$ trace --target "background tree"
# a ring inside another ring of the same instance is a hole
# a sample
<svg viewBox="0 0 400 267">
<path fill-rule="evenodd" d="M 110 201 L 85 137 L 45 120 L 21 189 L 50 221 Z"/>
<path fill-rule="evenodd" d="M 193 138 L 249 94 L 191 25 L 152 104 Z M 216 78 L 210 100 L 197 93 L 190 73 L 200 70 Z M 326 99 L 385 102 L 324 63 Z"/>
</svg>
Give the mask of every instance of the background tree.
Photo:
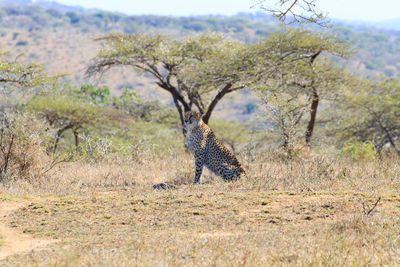
<svg viewBox="0 0 400 267">
<path fill-rule="evenodd" d="M 58 77 L 49 77 L 44 71 L 42 66 L 32 63 L 25 63 L 19 60 L 19 56 L 13 59 L 6 53 L 0 53 L 0 94 L 3 102 L 7 97 L 8 101 L 12 98 L 23 97 L 41 92 L 47 88 L 52 87 L 56 81 Z"/>
<path fill-rule="evenodd" d="M 287 118 L 293 123 L 299 124 L 305 113 L 309 112 L 309 118 L 307 122 L 304 135 L 305 143 L 309 146 L 315 126 L 319 104 L 322 98 L 333 98 L 347 77 L 346 73 L 337 68 L 327 57 L 328 55 L 347 57 L 351 52 L 348 45 L 325 33 L 315 33 L 300 29 L 289 29 L 278 33 L 272 34 L 266 39 L 251 46 L 249 52 L 253 61 L 251 69 L 247 78 L 251 82 L 250 86 L 266 96 L 262 96 L 264 104 L 268 103 L 270 111 L 274 102 L 278 105 L 273 108 L 274 113 L 286 114 L 290 117 L 296 117 L 296 119 Z M 292 125 L 291 129 L 301 129 Z M 283 99 L 287 100 L 285 105 Z M 281 107 L 283 111 L 278 111 Z M 278 97 L 279 93 L 283 96 Z"/>
<path fill-rule="evenodd" d="M 232 64 L 236 64 L 234 55 L 238 54 L 245 47 L 243 43 L 231 40 L 220 35 L 210 33 L 187 38 L 183 40 L 173 40 L 161 35 L 155 35 L 151 36 L 139 34 L 130 35 L 120 34 L 110 34 L 97 40 L 104 42 L 106 47 L 100 51 L 87 70 L 87 75 L 94 75 L 103 73 L 113 67 L 122 65 L 131 66 L 136 70 L 150 74 L 155 80 L 157 85 L 162 89 L 170 93 L 183 125 L 184 112 L 190 111 L 195 107 L 201 112 L 205 113 L 203 120 L 207 123 L 215 107 L 222 98 L 227 94 L 242 88 L 238 75 L 232 73 Z"/>
<path fill-rule="evenodd" d="M 90 103 L 86 103 L 68 95 L 54 95 L 52 96 L 38 96 L 32 99 L 28 104 L 27 109 L 38 114 L 39 116 L 46 120 L 51 127 L 56 129 L 54 144 L 52 148 L 52 152 L 55 153 L 58 147 L 59 142 L 65 132 L 69 130 L 73 132 L 76 150 L 78 149 L 79 143 L 79 132 L 89 127 L 100 123 L 103 119 L 104 114 L 103 110 Z"/>
<path fill-rule="evenodd" d="M 134 118 L 145 121 L 150 122 L 155 122 L 173 125 L 177 126 L 177 121 L 175 117 L 171 116 L 172 108 L 166 107 L 162 105 L 157 101 L 144 101 L 141 96 L 141 95 L 135 92 L 130 89 L 124 89 L 121 95 L 112 97 L 111 104 L 113 108 L 123 111 L 127 113 Z"/>
<path fill-rule="evenodd" d="M 301 142 L 303 129 L 304 127 L 301 121 L 305 112 L 307 111 L 308 103 L 307 99 L 304 98 L 304 94 L 296 88 L 292 88 L 290 94 L 288 88 L 284 88 L 286 92 L 277 92 L 277 90 L 271 90 L 267 93 L 261 95 L 265 118 L 272 124 L 274 131 L 278 133 L 282 146 L 290 158 L 295 151 L 297 145 Z"/>
<path fill-rule="evenodd" d="M 344 98 L 339 104 L 338 114 L 340 119 L 336 121 L 336 132 L 343 141 L 348 142 L 371 142 L 380 151 L 387 143 L 400 155 L 399 143 L 400 133 L 400 82 L 397 80 L 378 80 L 356 79 L 355 84 L 344 92 Z"/>
</svg>

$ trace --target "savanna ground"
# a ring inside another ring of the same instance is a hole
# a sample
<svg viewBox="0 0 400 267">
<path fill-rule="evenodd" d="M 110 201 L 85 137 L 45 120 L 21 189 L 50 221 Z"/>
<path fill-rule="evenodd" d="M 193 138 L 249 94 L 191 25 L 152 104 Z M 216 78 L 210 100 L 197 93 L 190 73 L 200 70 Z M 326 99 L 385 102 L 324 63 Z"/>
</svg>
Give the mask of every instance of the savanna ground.
<svg viewBox="0 0 400 267">
<path fill-rule="evenodd" d="M 33 240 L 38 242 L 0 259 L 1 266 L 193 266 L 213 265 L 217 266 L 316 265 L 332 266 L 343 265 L 395 265 L 400 263 L 400 172 L 399 159 L 392 157 L 370 161 L 352 161 L 335 159 L 313 154 L 306 159 L 286 161 L 270 155 L 255 156 L 247 155 L 240 156 L 248 171 L 248 177 L 238 182 L 226 183 L 206 172 L 203 176 L 203 185 L 192 185 L 193 173 L 192 157 L 187 154 L 170 155 L 162 158 L 152 157 L 126 160 L 118 159 L 96 163 L 67 163 L 59 166 L 36 181 L 17 181 L 5 183 L 0 190 L 0 205 L 3 212 L 8 206 L 10 211 L 1 213 L 0 226 L 14 232 L 18 238 Z M 153 190 L 152 185 L 159 182 L 169 182 L 178 186 L 178 190 Z M 4 255 L 12 246 L 12 241 L 3 235 L 0 239 L 0 255 Z"/>
</svg>

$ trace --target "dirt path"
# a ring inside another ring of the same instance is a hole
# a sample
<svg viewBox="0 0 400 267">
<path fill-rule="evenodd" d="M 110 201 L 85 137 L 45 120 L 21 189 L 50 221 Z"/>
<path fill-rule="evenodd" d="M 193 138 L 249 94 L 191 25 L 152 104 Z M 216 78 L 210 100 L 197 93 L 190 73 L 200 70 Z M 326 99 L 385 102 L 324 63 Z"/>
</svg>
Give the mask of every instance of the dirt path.
<svg viewBox="0 0 400 267">
<path fill-rule="evenodd" d="M 10 227 L 6 224 L 5 220 L 9 214 L 18 209 L 26 205 L 22 203 L 1 203 L 0 206 L 0 260 L 1 260 L 11 255 L 21 253 L 28 252 L 33 249 L 41 247 L 55 242 L 55 240 L 46 240 L 34 238 L 27 234 L 23 234 Z"/>
</svg>

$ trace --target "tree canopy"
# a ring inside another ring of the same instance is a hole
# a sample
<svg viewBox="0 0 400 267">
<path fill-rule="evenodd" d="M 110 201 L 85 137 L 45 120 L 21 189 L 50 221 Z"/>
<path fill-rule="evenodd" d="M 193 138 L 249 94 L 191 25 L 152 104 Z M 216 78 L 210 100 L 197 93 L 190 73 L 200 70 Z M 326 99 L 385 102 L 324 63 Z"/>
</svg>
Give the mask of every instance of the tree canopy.
<svg viewBox="0 0 400 267">
<path fill-rule="evenodd" d="M 104 43 L 105 48 L 100 51 L 87 70 L 87 74 L 91 76 L 102 73 L 115 66 L 123 65 L 132 67 L 136 70 L 150 74 L 160 88 L 170 93 L 180 116 L 182 125 L 184 111 L 190 111 L 194 107 L 206 114 L 203 118 L 207 123 L 218 102 L 227 94 L 243 88 L 240 82 L 239 75 L 234 71 L 240 68 L 237 56 L 245 46 L 242 42 L 233 40 L 218 34 L 210 33 L 187 38 L 180 40 L 174 40 L 163 35 L 151 35 L 135 34 L 131 35 L 121 34 L 112 34 L 96 39 Z"/>
<path fill-rule="evenodd" d="M 319 103 L 323 98 L 332 98 L 338 92 L 338 88 L 344 83 L 348 75 L 329 60 L 328 56 L 348 57 L 352 52 L 347 44 L 339 41 L 336 37 L 323 33 L 317 33 L 301 29 L 288 29 L 271 35 L 263 41 L 251 45 L 249 49 L 249 57 L 252 61 L 250 73 L 246 78 L 252 88 L 261 93 L 263 102 L 278 115 L 274 116 L 283 132 L 283 136 L 288 136 L 287 132 L 289 128 L 297 128 L 305 113 L 310 113 L 304 135 L 306 144 L 310 144 L 316 120 Z M 288 117 L 287 123 L 283 118 L 279 119 L 285 113 Z M 288 142 L 285 138 L 284 144 Z"/>
</svg>

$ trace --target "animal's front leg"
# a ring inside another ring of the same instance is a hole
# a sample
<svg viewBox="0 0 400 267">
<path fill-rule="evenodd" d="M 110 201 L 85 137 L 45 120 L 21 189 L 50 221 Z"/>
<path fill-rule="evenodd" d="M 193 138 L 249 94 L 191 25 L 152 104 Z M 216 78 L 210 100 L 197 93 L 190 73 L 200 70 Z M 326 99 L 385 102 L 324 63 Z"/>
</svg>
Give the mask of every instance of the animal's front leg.
<svg viewBox="0 0 400 267">
<path fill-rule="evenodd" d="M 203 165 L 204 165 L 202 161 L 203 160 L 197 159 L 195 157 L 195 175 L 194 184 L 200 184 L 201 182 L 201 177 L 203 169 Z"/>
</svg>

